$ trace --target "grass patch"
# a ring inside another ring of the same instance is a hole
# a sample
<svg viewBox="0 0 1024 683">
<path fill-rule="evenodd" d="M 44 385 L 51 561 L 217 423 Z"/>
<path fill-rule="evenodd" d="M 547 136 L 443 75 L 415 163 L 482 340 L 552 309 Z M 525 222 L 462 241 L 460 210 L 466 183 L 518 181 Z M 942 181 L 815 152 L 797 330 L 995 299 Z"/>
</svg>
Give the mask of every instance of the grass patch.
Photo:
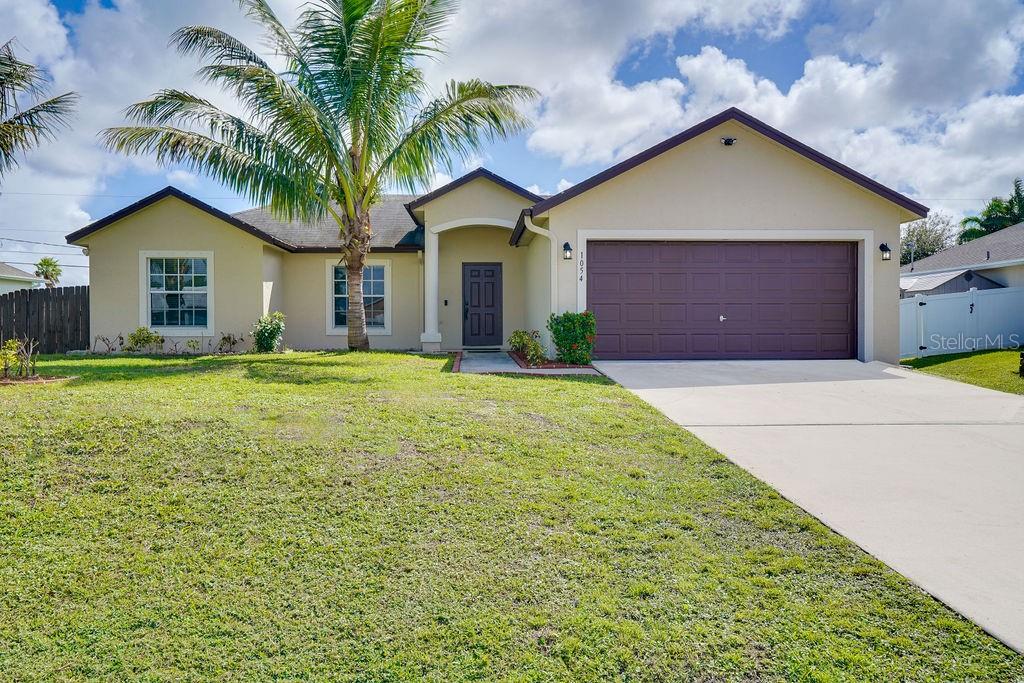
<svg viewBox="0 0 1024 683">
<path fill-rule="evenodd" d="M 0 671 L 12 680 L 346 680 L 351 681 L 604 680 L 1011 680 L 1024 674 L 1024 660 L 810 517 L 630 394 L 600 377 L 479 376 L 445 373 L 446 358 L 390 354 L 294 354 L 263 357 L 46 359 L 40 371 L 78 377 L 61 385 L 0 387 Z"/>
<path fill-rule="evenodd" d="M 901 361 L 904 365 L 936 375 L 975 385 L 1010 393 L 1024 394 L 1024 379 L 1018 374 L 1020 365 L 1020 352 L 1011 350 L 993 350 L 962 354 L 949 354 L 917 358 Z"/>
</svg>

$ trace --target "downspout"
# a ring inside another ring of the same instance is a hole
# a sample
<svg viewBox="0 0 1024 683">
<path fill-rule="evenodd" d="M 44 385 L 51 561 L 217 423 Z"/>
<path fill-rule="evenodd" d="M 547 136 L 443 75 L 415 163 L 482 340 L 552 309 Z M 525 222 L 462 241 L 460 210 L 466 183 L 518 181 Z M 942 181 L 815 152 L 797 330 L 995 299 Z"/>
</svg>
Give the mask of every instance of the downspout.
<svg viewBox="0 0 1024 683">
<path fill-rule="evenodd" d="M 527 230 L 548 240 L 550 248 L 550 307 L 551 313 L 555 313 L 557 309 L 557 276 L 558 252 L 554 238 L 549 229 L 542 228 L 533 223 L 532 216 L 529 212 L 524 212 L 521 217 Z"/>
</svg>

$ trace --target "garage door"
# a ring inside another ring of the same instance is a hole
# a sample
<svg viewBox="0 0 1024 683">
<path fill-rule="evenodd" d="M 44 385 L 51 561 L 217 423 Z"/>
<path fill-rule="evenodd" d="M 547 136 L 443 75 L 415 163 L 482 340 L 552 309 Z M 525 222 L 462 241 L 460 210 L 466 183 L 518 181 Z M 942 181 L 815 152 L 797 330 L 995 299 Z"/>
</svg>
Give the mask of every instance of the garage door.
<svg viewBox="0 0 1024 683">
<path fill-rule="evenodd" d="M 595 313 L 597 324 L 595 356 L 600 359 L 836 359 L 856 357 L 857 299 L 857 244 L 846 242 L 626 242 L 600 241 L 587 244 L 587 308 Z"/>
</svg>

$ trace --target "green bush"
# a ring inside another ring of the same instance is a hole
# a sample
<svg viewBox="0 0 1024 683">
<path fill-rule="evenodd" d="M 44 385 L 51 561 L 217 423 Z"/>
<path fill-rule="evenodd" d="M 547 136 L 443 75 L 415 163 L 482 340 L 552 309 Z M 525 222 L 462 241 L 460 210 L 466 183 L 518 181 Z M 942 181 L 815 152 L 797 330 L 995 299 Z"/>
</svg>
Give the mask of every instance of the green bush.
<svg viewBox="0 0 1024 683">
<path fill-rule="evenodd" d="M 285 314 L 276 311 L 260 317 L 252 326 L 253 351 L 259 353 L 272 353 L 277 351 L 282 341 L 285 325 Z"/>
<path fill-rule="evenodd" d="M 128 336 L 126 350 L 137 352 L 159 352 L 163 350 L 163 346 L 165 341 L 163 337 L 147 327 L 139 327 Z"/>
<path fill-rule="evenodd" d="M 534 366 L 544 364 L 547 360 L 546 355 L 542 346 L 539 341 L 540 336 L 538 331 L 515 330 L 509 337 L 509 346 L 512 351 L 521 354 L 525 359 L 528 365 Z"/>
<path fill-rule="evenodd" d="M 5 378 L 10 377 L 12 369 L 16 367 L 18 363 L 20 344 L 18 340 L 14 339 L 7 339 L 0 347 L 0 377 Z"/>
<path fill-rule="evenodd" d="M 559 361 L 569 364 L 588 365 L 591 361 L 594 342 L 596 335 L 596 321 L 592 312 L 586 311 L 580 313 L 568 312 L 558 315 L 553 314 L 549 317 L 547 326 L 552 335 L 552 339 L 557 351 L 557 357 Z"/>
</svg>

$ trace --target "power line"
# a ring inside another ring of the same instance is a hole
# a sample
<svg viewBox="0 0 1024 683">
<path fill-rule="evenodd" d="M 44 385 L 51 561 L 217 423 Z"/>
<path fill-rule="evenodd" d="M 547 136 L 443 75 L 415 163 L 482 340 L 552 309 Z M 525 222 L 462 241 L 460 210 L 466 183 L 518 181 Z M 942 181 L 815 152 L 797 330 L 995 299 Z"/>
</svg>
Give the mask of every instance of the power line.
<svg viewBox="0 0 1024 683">
<path fill-rule="evenodd" d="M 56 247 L 80 250 L 83 248 L 75 245 L 53 243 L 20 239 L 2 236 L 0 236 L 0 245 L 5 241 L 22 243 Z"/>
<path fill-rule="evenodd" d="M 28 262 L 6 261 L 3 262 L 12 265 L 21 265 L 36 266 L 36 263 Z M 85 268 L 89 268 L 89 265 L 85 264 L 60 264 L 61 268 L 70 267 Z"/>
<path fill-rule="evenodd" d="M 103 194 L 81 193 L 53 193 L 31 192 L 1 191 L 0 196 L 8 195 L 29 196 L 79 197 L 110 198 L 141 198 L 150 196 L 153 193 L 145 194 Z M 242 198 L 237 196 L 197 196 L 198 199 L 225 200 Z"/>
</svg>

